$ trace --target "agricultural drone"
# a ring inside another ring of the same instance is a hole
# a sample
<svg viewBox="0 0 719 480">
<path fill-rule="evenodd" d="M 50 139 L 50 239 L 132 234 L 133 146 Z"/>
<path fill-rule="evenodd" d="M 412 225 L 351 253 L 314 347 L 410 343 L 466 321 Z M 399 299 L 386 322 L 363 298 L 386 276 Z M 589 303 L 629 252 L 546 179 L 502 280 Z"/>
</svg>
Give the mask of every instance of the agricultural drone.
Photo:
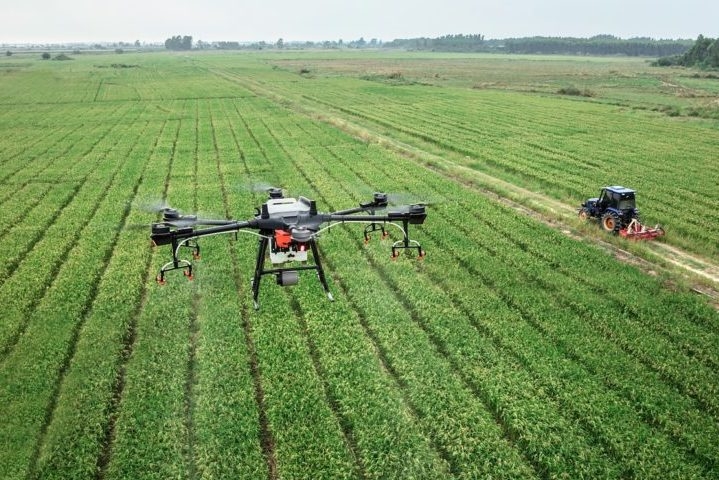
<svg viewBox="0 0 719 480">
<path fill-rule="evenodd" d="M 151 240 L 155 246 L 170 245 L 172 250 L 172 260 L 162 266 L 157 277 L 157 283 L 164 284 L 167 271 L 181 269 L 186 277 L 193 279 L 193 266 L 190 261 L 179 258 L 181 248 L 189 249 L 194 259 L 200 259 L 199 237 L 231 233 L 250 233 L 259 237 L 258 251 L 252 285 L 253 300 L 255 309 L 259 308 L 258 298 L 261 278 L 265 275 L 274 275 L 278 284 L 282 286 L 294 285 L 298 282 L 300 270 L 315 270 L 329 300 L 333 300 L 320 259 L 316 241 L 321 233 L 336 225 L 344 223 L 365 223 L 364 239 L 367 243 L 372 232 L 380 231 L 383 239 L 389 235 L 386 226 L 394 226 L 402 232 L 402 239 L 394 242 L 391 247 L 391 258 L 396 259 L 402 250 L 409 251 L 416 250 L 418 258 L 423 258 L 425 254 L 418 241 L 409 238 L 409 225 L 422 224 L 427 216 L 424 204 L 414 204 L 394 209 L 389 209 L 387 193 L 374 193 L 371 201 L 360 203 L 358 207 L 330 213 L 318 212 L 316 202 L 301 196 L 297 199 L 284 197 L 282 188 L 267 188 L 269 199 L 257 209 L 254 218 L 245 221 L 204 219 L 193 215 L 183 215 L 175 209 L 166 207 L 160 209 L 163 215 L 162 222 L 152 223 Z M 272 268 L 266 269 L 265 265 L 268 252 Z M 308 252 L 312 253 L 312 263 L 309 263 Z"/>
</svg>

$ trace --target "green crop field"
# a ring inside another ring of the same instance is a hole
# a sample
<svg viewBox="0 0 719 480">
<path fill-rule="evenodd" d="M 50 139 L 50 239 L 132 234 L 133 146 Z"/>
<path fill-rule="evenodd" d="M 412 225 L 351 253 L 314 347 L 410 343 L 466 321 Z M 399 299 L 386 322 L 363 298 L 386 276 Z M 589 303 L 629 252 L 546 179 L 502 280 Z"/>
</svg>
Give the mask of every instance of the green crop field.
<svg viewBox="0 0 719 480">
<path fill-rule="evenodd" d="M 628 265 L 596 245 L 603 233 L 567 219 L 572 236 L 508 205 L 505 194 L 527 207 L 537 198 L 571 211 L 607 183 L 637 188 L 639 206 L 649 223 L 663 223 L 668 233 L 656 245 L 683 251 L 711 265 L 719 252 L 718 79 L 702 72 L 656 69 L 637 59 L 382 53 L 204 53 L 81 54 L 68 61 L 40 60 L 39 54 L 19 53 L 0 60 L 0 300 L 0 479 L 270 478 L 719 478 L 719 313 L 706 297 L 695 295 L 677 271 Z M 149 225 L 159 217 L 144 207 L 159 202 L 221 218 L 250 218 L 266 196 L 246 186 L 262 182 L 317 200 L 321 211 L 351 208 L 380 190 L 432 201 L 425 224 L 413 230 L 428 256 L 390 259 L 391 239 L 363 242 L 361 227 L 340 226 L 323 234 L 319 242 L 335 301 L 329 302 L 314 274 L 303 274 L 297 286 L 283 288 L 264 278 L 259 311 L 253 310 L 250 285 L 258 241 L 251 236 L 205 238 L 192 282 L 173 271 L 163 287 L 154 282 L 158 268 L 170 259 L 169 248 L 150 248 Z M 652 247 L 632 246 L 627 248 L 652 261 Z M 571 86 L 588 96 L 556 93 Z"/>
</svg>

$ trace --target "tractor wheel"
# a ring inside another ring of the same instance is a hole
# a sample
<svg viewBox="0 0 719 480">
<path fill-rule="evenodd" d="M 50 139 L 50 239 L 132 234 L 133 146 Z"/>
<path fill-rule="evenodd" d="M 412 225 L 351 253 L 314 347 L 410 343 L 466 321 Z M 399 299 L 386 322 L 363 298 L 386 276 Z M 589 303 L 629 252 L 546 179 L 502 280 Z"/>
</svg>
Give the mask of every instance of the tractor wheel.
<svg viewBox="0 0 719 480">
<path fill-rule="evenodd" d="M 585 221 L 589 219 L 591 215 L 590 214 L 589 210 L 585 208 L 583 208 L 579 210 L 578 215 L 579 219 L 583 221 Z"/>
<path fill-rule="evenodd" d="M 605 232 L 616 234 L 619 231 L 621 224 L 619 217 L 615 213 L 608 212 L 603 215 L 601 224 Z"/>
</svg>

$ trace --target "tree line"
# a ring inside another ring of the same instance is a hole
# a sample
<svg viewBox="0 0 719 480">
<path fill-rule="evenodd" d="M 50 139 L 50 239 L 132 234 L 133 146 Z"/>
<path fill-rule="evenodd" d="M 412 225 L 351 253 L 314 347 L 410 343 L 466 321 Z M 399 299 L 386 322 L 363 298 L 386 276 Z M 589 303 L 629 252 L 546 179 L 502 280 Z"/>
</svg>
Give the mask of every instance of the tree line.
<svg viewBox="0 0 719 480">
<path fill-rule="evenodd" d="M 402 48 L 410 50 L 426 50 L 437 51 L 460 52 L 465 52 L 486 51 L 488 45 L 485 41 L 484 36 L 480 34 L 458 34 L 454 35 L 445 35 L 440 37 L 432 38 L 423 37 L 408 39 L 398 39 L 382 44 L 387 48 Z"/>
<path fill-rule="evenodd" d="M 609 35 L 599 35 L 588 38 L 562 37 L 536 37 L 504 39 L 502 50 L 508 53 L 533 54 L 567 54 L 590 55 L 617 55 L 658 57 L 668 55 L 681 54 L 691 47 L 691 40 L 656 40 L 651 38 L 639 37 L 624 39 Z"/>
<path fill-rule="evenodd" d="M 690 59 L 698 58 L 701 63 L 707 58 L 716 58 L 719 48 L 714 40 L 701 37 L 701 46 L 694 45 L 692 40 L 679 39 L 675 40 L 640 37 L 624 39 L 609 35 L 599 35 L 588 38 L 564 37 L 527 37 L 523 38 L 487 39 L 481 34 L 453 34 L 433 38 L 423 37 L 407 39 L 396 39 L 389 42 L 383 42 L 374 38 L 367 42 L 364 38 L 350 41 L 300 42 L 285 43 L 281 38 L 275 43 L 258 42 L 250 44 L 243 44 L 235 41 L 205 42 L 200 40 L 194 48 L 203 49 L 245 49 L 290 48 L 294 49 L 313 48 L 339 49 L 346 48 L 399 48 L 409 50 L 416 50 L 446 52 L 484 52 L 526 54 L 614 55 L 661 57 L 671 58 L 668 64 L 675 64 L 681 56 L 695 50 Z M 172 50 L 189 50 L 193 48 L 192 36 L 183 36 L 177 35 L 165 40 L 165 48 Z"/>
<path fill-rule="evenodd" d="M 688 51 L 680 55 L 665 56 L 659 59 L 653 64 L 657 66 L 664 66 L 679 65 L 688 67 L 711 68 L 719 68 L 719 39 L 707 38 L 700 34 L 695 42 Z"/>
<path fill-rule="evenodd" d="M 623 39 L 610 35 L 599 35 L 589 38 L 563 37 L 534 37 L 495 39 L 486 40 L 481 34 L 467 35 L 458 34 L 432 38 L 397 39 L 382 45 L 391 48 L 403 48 L 411 50 L 421 50 L 465 52 L 502 52 L 520 54 L 560 54 L 650 56 L 656 57 L 685 53 L 691 46 L 691 40 L 658 40 L 642 37 Z"/>
</svg>

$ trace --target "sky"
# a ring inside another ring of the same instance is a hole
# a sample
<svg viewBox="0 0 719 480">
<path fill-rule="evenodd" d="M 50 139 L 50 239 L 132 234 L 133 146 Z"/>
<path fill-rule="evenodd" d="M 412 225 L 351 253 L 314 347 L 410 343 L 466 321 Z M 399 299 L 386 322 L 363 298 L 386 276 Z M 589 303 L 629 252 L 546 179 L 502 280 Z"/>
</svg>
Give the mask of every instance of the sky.
<svg viewBox="0 0 719 480">
<path fill-rule="evenodd" d="M 639 36 L 657 38 L 695 38 L 700 34 L 714 38 L 719 36 L 719 0 L 593 0 L 545 0 L 536 2 L 529 0 L 433 0 L 144 0 L 0 0 L 0 44 L 92 42 L 162 42 L 172 35 L 191 35 L 194 41 L 275 41 L 281 37 L 284 41 L 356 40 L 360 38 L 387 41 L 397 38 L 432 37 L 455 33 L 482 34 L 487 38 L 521 37 L 534 35 L 587 37 L 599 34 L 610 34 L 624 38 Z"/>
</svg>

